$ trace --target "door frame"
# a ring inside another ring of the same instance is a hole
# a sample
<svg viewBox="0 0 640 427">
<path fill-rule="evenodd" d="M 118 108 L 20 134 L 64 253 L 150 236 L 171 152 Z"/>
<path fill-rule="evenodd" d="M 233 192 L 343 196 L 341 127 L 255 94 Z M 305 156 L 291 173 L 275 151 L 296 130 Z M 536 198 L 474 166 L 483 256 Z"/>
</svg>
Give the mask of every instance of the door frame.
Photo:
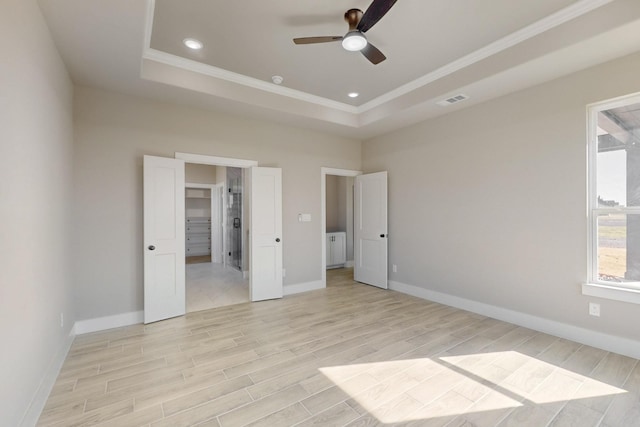
<svg viewBox="0 0 640 427">
<path fill-rule="evenodd" d="M 258 161 L 246 159 L 232 158 L 179 152 L 175 152 L 173 156 L 177 159 L 184 160 L 185 163 L 200 164 L 215 166 L 234 167 L 243 169 L 243 177 L 247 170 L 254 166 L 258 166 Z M 222 207 L 223 241 L 223 251 L 226 255 L 226 206 L 227 202 L 226 200 L 227 180 L 215 185 L 222 185 L 222 195 L 223 203 Z M 243 266 L 242 273 L 244 278 L 250 277 L 250 259 L 243 259 Z M 242 191 L 246 192 L 246 196 L 250 198 L 250 188 L 246 188 Z M 226 265 L 226 256 L 222 256 L 223 265 Z M 249 256 L 248 252 L 243 252 L 243 257 Z M 245 262 L 249 271 L 245 272 L 244 269 Z"/>
<path fill-rule="evenodd" d="M 355 177 L 363 174 L 363 171 L 334 168 L 321 167 L 321 188 L 320 193 L 321 201 L 321 231 L 320 239 L 321 243 L 321 277 L 322 287 L 326 287 L 326 176 L 329 175 L 349 177 Z"/>
<path fill-rule="evenodd" d="M 186 163 L 201 164 L 215 166 L 235 167 L 243 169 L 245 171 L 250 168 L 258 165 L 258 161 L 253 160 L 206 155 L 179 152 L 175 152 L 175 158 L 183 160 Z M 215 185 L 222 184 L 223 202 L 222 210 L 223 238 L 223 251 L 226 255 L 226 200 L 227 180 L 225 179 L 224 183 L 219 183 Z M 243 267 L 242 275 L 246 278 L 250 275 L 250 272 L 245 272 Z M 222 264 L 226 266 L 226 256 L 222 256 Z M 246 188 L 245 190 L 247 197 L 250 197 L 250 189 Z M 249 267 L 247 261 L 247 269 Z M 244 268 L 244 259 L 243 266 Z"/>
<path fill-rule="evenodd" d="M 224 256 L 224 237 L 225 225 L 224 227 L 226 205 L 224 197 L 224 183 L 218 183 L 213 186 L 212 193 L 212 203 L 211 201 L 212 216 L 215 209 L 218 221 L 217 228 L 220 238 L 215 240 L 212 232 L 212 250 L 213 252 L 214 246 L 218 252 L 217 257 L 214 257 L 212 252 L 212 262 L 223 264 Z M 215 192 L 215 201 L 213 195 Z"/>
</svg>

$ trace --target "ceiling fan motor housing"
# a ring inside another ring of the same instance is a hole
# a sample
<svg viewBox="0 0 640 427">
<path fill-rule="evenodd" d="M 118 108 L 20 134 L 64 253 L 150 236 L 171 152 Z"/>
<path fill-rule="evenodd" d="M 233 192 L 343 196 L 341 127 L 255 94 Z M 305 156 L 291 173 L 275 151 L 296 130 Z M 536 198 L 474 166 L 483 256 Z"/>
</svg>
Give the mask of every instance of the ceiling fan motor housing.
<svg viewBox="0 0 640 427">
<path fill-rule="evenodd" d="M 345 21 L 349 24 L 349 30 L 350 32 L 357 29 L 357 27 L 363 15 L 363 11 L 359 9 L 350 9 L 345 13 L 344 17 Z"/>
</svg>

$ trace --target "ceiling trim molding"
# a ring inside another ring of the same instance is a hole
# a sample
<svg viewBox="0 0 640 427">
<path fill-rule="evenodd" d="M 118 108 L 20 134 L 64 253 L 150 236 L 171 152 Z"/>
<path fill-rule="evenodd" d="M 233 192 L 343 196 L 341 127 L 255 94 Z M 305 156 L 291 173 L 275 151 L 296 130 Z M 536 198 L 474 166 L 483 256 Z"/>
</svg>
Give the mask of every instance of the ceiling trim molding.
<svg viewBox="0 0 640 427">
<path fill-rule="evenodd" d="M 151 48 L 151 40 L 156 0 L 147 0 L 147 12 L 144 39 L 143 56 L 140 60 L 148 59 L 169 65 L 178 67 L 212 77 L 249 87 L 280 95 L 340 111 L 355 114 L 359 114 L 358 107 L 354 106 L 297 90 L 277 85 L 257 79 L 192 60 L 164 52 Z"/>
<path fill-rule="evenodd" d="M 469 66 L 556 27 L 591 11 L 610 3 L 615 0 L 581 0 L 528 26 L 508 35 L 446 65 L 413 81 L 394 89 L 358 107 L 358 113 L 363 113 L 436 81 Z"/>
<path fill-rule="evenodd" d="M 142 51 L 144 56 L 145 51 L 150 48 L 151 39 L 153 26 L 153 20 L 155 12 L 155 0 L 147 0 L 147 9 L 145 26 L 144 33 L 143 47 Z"/>
<path fill-rule="evenodd" d="M 360 106 L 356 106 L 282 86 L 199 62 L 151 48 L 151 39 L 156 0 L 147 0 L 147 13 L 143 53 L 140 64 L 146 59 L 247 87 L 309 103 L 333 110 L 350 114 L 358 118 L 363 114 L 465 68 L 574 19 L 610 3 L 615 0 L 581 0 L 523 28 L 491 43 L 467 55 L 445 65 L 427 74 L 386 93 Z"/>
<path fill-rule="evenodd" d="M 164 52 L 151 48 L 146 48 L 143 54 L 143 59 L 147 59 L 168 65 L 177 67 L 211 77 L 227 81 L 248 87 L 318 105 L 324 107 L 353 114 L 358 114 L 358 107 L 353 106 L 297 90 L 281 86 L 268 82 L 236 73 L 186 58 Z"/>
</svg>

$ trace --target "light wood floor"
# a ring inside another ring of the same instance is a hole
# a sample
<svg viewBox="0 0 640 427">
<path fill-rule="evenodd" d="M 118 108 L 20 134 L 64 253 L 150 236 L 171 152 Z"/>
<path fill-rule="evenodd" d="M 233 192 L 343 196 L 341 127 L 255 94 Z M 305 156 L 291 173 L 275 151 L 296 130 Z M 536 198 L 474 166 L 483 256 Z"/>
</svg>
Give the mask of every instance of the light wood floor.
<svg viewBox="0 0 640 427">
<path fill-rule="evenodd" d="M 249 283 L 248 279 L 244 279 L 242 272 L 231 267 L 226 267 L 221 264 L 207 262 L 209 263 L 198 263 L 186 265 L 186 309 L 187 313 L 242 303 L 249 302 Z"/>
<path fill-rule="evenodd" d="M 640 368 L 639 361 L 488 318 L 393 292 L 353 283 L 350 270 L 328 271 L 330 285 L 327 289 L 287 297 L 282 300 L 243 304 L 194 313 L 187 316 L 145 326 L 139 325 L 76 337 L 38 425 L 72 426 L 89 425 L 118 426 L 393 426 L 563 426 L 640 426 Z"/>
<path fill-rule="evenodd" d="M 212 262 L 211 255 L 206 255 L 204 256 L 194 256 L 186 257 L 185 259 L 185 263 L 186 265 L 195 264 L 206 263 L 210 263 Z"/>
</svg>

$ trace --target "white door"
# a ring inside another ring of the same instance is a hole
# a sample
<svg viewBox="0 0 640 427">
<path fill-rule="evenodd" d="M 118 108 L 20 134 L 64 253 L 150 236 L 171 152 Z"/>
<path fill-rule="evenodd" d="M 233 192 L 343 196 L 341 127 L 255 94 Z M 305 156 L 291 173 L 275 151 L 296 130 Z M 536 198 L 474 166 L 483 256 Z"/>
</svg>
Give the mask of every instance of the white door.
<svg viewBox="0 0 640 427">
<path fill-rule="evenodd" d="M 143 206 L 144 210 L 144 324 L 185 314 L 185 187 L 184 160 L 149 156 L 145 155 L 143 164 L 144 196 Z"/>
<path fill-rule="evenodd" d="M 257 301 L 280 298 L 283 296 L 282 263 L 282 188 L 281 168 L 251 167 L 250 191 L 251 197 L 250 212 L 250 301 Z"/>
<path fill-rule="evenodd" d="M 387 250 L 387 171 L 362 175 L 355 177 L 354 198 L 354 254 L 355 260 L 354 277 L 356 281 L 387 289 L 387 265 Z"/>
</svg>

